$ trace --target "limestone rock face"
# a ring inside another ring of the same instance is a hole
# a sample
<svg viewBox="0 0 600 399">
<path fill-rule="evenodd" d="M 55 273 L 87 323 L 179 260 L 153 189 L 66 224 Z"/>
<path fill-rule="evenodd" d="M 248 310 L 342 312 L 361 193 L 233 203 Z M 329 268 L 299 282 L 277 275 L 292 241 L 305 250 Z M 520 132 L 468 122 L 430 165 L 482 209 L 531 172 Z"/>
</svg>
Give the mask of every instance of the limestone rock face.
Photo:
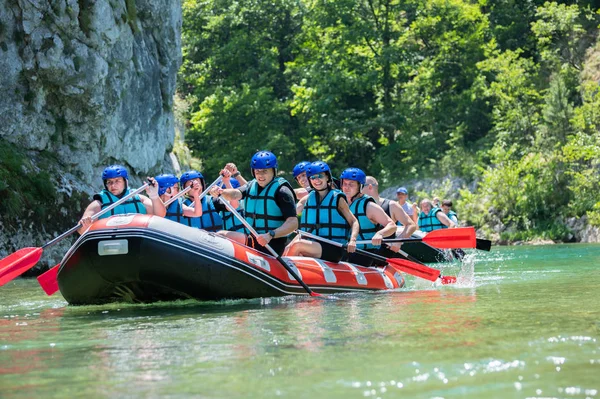
<svg viewBox="0 0 600 399">
<path fill-rule="evenodd" d="M 105 164 L 122 162 L 138 173 L 146 173 L 165 160 L 174 138 L 172 105 L 177 71 L 180 64 L 181 7 L 179 1 L 135 0 L 8 0 L 0 3 L 0 87 L 0 138 L 36 151 L 49 151 L 57 155 L 59 162 L 83 179 L 92 179 Z"/>
<path fill-rule="evenodd" d="M 6 210 L 0 206 L 0 258 L 25 246 L 39 246 L 76 224 L 92 193 L 101 189 L 100 173 L 108 164 L 119 163 L 129 168 L 131 186 L 137 186 L 143 176 L 172 170 L 169 154 L 174 142 L 173 98 L 177 72 L 181 63 L 181 1 L 136 0 L 7 0 L 0 3 L 0 146 L 22 148 L 30 165 L 23 173 L 48 172 L 56 189 L 56 210 L 41 219 L 32 212 L 15 220 L 6 218 Z M 49 251 L 52 259 L 41 258 L 46 265 L 56 263 L 76 236 Z M 10 184 L 0 181 L 0 191 L 10 189 Z M 34 202 L 23 207 L 36 207 Z"/>
</svg>

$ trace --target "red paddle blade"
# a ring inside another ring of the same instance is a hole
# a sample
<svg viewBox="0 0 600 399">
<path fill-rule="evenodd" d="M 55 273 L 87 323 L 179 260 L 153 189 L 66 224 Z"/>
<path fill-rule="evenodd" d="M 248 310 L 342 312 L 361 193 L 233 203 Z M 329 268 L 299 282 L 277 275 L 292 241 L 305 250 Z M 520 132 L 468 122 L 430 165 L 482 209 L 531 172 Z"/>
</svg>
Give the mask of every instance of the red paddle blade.
<svg viewBox="0 0 600 399">
<path fill-rule="evenodd" d="M 423 237 L 423 242 L 435 247 L 445 249 L 470 248 L 475 248 L 477 244 L 475 230 L 473 227 L 460 227 L 462 228 L 443 229 L 431 231 Z"/>
<path fill-rule="evenodd" d="M 44 273 L 37 277 L 38 282 L 47 295 L 50 296 L 57 292 L 59 289 L 57 280 L 57 276 L 60 264 L 57 264 Z"/>
<path fill-rule="evenodd" d="M 440 270 L 434 269 L 427 266 L 423 265 L 403 259 L 399 258 L 388 258 L 387 261 L 389 264 L 396 267 L 400 270 L 409 274 L 431 281 L 436 281 L 441 273 Z"/>
<path fill-rule="evenodd" d="M 34 266 L 38 262 L 42 255 L 43 249 L 41 248 L 28 247 L 20 250 L 1 260 L 0 263 L 0 287 L 22 274 Z"/>
<path fill-rule="evenodd" d="M 455 276 L 442 276 L 441 279 L 441 281 L 443 285 L 454 284 L 457 282 L 457 277 Z"/>
</svg>

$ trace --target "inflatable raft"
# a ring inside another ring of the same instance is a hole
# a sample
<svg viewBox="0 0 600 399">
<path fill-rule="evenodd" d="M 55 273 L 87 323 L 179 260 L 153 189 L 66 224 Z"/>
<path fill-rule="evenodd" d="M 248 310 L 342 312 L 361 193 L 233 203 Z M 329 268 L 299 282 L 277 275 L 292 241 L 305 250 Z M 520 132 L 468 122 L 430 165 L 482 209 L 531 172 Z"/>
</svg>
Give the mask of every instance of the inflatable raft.
<svg viewBox="0 0 600 399">
<path fill-rule="evenodd" d="M 115 216 L 96 221 L 88 231 L 77 240 L 64 257 L 58 270 L 57 278 L 59 289 L 66 300 L 72 304 L 97 304 L 111 302 L 142 302 L 194 298 L 200 300 L 216 300 L 228 298 L 253 298 L 308 294 L 276 258 L 220 236 L 155 216 L 132 214 Z M 368 268 L 344 262 L 333 263 L 311 258 L 299 257 L 284 258 L 291 267 L 314 292 L 325 294 L 352 292 L 390 290 L 402 287 L 404 278 L 394 269 L 388 266 L 384 268 Z"/>
</svg>

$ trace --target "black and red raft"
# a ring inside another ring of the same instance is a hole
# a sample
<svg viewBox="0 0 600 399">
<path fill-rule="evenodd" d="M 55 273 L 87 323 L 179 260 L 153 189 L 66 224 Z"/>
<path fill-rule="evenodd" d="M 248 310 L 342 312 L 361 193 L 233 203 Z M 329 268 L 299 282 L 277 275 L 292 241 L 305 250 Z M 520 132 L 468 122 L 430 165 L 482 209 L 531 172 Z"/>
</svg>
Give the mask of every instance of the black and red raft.
<svg viewBox="0 0 600 399">
<path fill-rule="evenodd" d="M 87 232 L 78 239 L 62 260 L 57 275 L 58 286 L 65 299 L 72 304 L 96 304 L 112 302 L 149 302 L 180 299 L 216 300 L 225 299 L 271 297 L 293 295 L 308 295 L 302 287 L 279 262 L 276 258 L 230 240 L 221 236 L 155 216 L 132 214 L 115 216 L 96 221 Z M 284 257 L 288 264 L 314 292 L 325 294 L 388 290 L 400 288 L 404 282 L 400 273 L 388 266 L 384 268 L 364 267 L 344 262 L 333 263 L 307 257 Z"/>
</svg>

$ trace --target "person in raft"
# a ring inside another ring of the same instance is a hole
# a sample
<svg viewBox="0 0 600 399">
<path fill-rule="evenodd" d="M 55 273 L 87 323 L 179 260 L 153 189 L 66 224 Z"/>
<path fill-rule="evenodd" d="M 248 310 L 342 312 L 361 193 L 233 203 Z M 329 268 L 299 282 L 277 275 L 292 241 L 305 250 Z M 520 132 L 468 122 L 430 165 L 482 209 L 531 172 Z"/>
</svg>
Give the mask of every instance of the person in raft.
<svg viewBox="0 0 600 399">
<path fill-rule="evenodd" d="M 194 196 L 195 200 L 193 206 L 188 206 L 183 203 L 183 198 L 178 198 L 166 207 L 166 213 L 165 218 L 184 224 L 184 217 L 198 217 L 202 216 L 202 207 L 199 199 L 199 195 L 201 187 L 200 183 L 196 181 L 192 183 L 192 187 L 189 192 L 194 192 Z M 163 203 L 167 202 L 174 196 L 178 194 L 179 190 L 179 180 L 174 174 L 162 174 L 155 177 L 155 179 L 159 185 L 159 189 L 158 193 Z"/>
<path fill-rule="evenodd" d="M 303 256 L 314 257 L 333 262 L 339 262 L 346 252 L 353 253 L 356 248 L 356 241 L 359 234 L 359 223 L 350 210 L 345 194 L 340 190 L 333 188 L 333 181 L 329 167 L 324 161 L 317 161 L 308 166 L 307 173 L 312 191 L 305 197 L 300 200 L 296 208 L 298 214 L 301 214 L 300 230 L 346 245 L 346 249 L 328 243 L 304 239 L 299 235 L 287 246 L 284 256 Z"/>
<path fill-rule="evenodd" d="M 307 161 L 303 161 L 295 165 L 293 169 L 293 176 L 296 181 L 300 187 L 300 188 L 293 189 L 298 200 L 303 198 L 308 195 L 311 190 L 310 184 L 306 175 L 306 169 L 311 163 Z"/>
<path fill-rule="evenodd" d="M 364 187 L 366 182 L 366 174 L 360 168 L 347 168 L 341 174 L 340 179 L 343 192 L 348 200 L 350 210 L 357 219 L 360 226 L 359 240 L 371 240 L 371 244 L 361 244 L 357 247 L 372 253 L 378 254 L 381 249 L 382 241 L 383 237 L 394 237 L 396 233 L 396 225 L 377 202 L 371 197 L 362 193 Z M 356 253 L 348 254 L 347 260 L 351 263 L 367 266 L 373 265 L 373 258 Z"/>
<path fill-rule="evenodd" d="M 199 228 L 211 232 L 217 232 L 223 229 L 223 220 L 221 214 L 221 209 L 216 205 L 215 200 L 212 196 L 205 196 L 200 199 L 202 210 L 200 217 L 184 217 L 184 223 L 191 227 Z M 184 200 L 184 204 L 193 207 L 200 193 L 204 190 L 206 186 L 204 178 L 202 174 L 194 169 L 181 174 L 180 181 L 183 190 L 192 184 L 199 183 L 200 189 L 196 192 L 190 191 L 186 200 Z M 222 170 L 223 181 L 225 187 L 231 188 L 231 173 L 227 170 Z M 238 207 L 238 202 L 233 200 L 232 205 Z"/>
<path fill-rule="evenodd" d="M 90 227 L 93 222 L 91 217 L 105 208 L 116 202 L 133 191 L 128 186 L 128 173 L 125 167 L 118 165 L 112 165 L 105 168 L 101 176 L 103 181 L 104 189 L 93 196 L 93 200 L 86 208 L 79 223 L 83 226 L 78 231 L 81 235 Z M 113 215 L 132 213 L 148 214 L 164 217 L 166 213 L 166 209 L 158 194 L 159 187 L 154 178 L 148 177 L 150 184 L 146 189 L 147 197 L 139 193 L 100 217 L 100 219 L 109 217 Z"/>
<path fill-rule="evenodd" d="M 420 230 L 424 232 L 428 232 L 440 229 L 457 227 L 457 225 L 451 220 L 448 217 L 440 208 L 433 206 L 431 200 L 427 199 L 423 199 L 421 202 L 421 211 L 419 214 L 418 222 Z"/>
<path fill-rule="evenodd" d="M 296 215 L 296 204 L 293 189 L 289 182 L 283 178 L 277 176 L 278 161 L 275 155 L 269 151 L 259 151 L 251 157 L 250 166 L 254 179 L 237 189 L 218 189 L 216 193 L 229 201 L 237 201 L 242 200 L 245 213 L 245 219 L 259 235 L 255 239 L 250 232 L 243 233 L 232 231 L 222 231 L 218 233 L 265 253 L 271 254 L 266 248 L 267 244 L 279 254 L 283 253 L 288 236 L 299 227 Z"/>
</svg>

